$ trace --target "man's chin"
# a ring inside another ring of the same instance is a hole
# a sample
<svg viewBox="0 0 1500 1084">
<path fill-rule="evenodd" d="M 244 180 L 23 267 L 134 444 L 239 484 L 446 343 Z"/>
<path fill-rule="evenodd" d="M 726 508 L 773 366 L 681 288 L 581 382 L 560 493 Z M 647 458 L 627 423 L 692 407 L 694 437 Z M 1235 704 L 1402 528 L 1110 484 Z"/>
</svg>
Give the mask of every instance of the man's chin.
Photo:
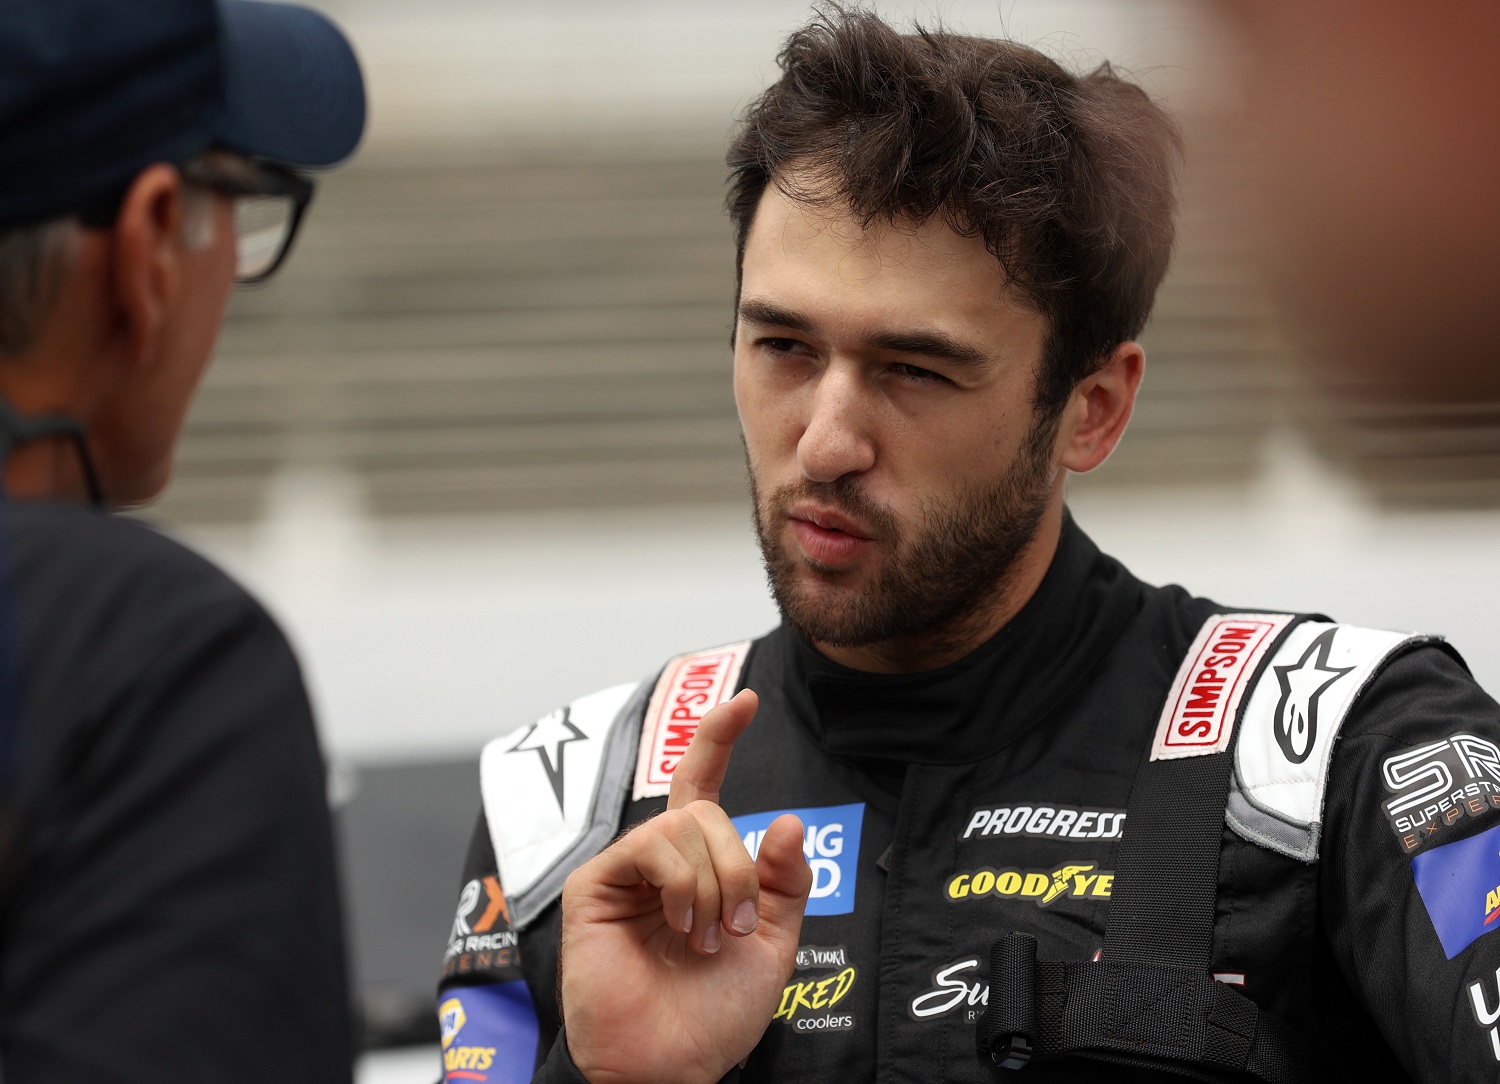
<svg viewBox="0 0 1500 1084">
<path fill-rule="evenodd" d="M 863 639 L 854 633 L 855 616 L 861 607 L 862 592 L 850 583 L 850 575 L 822 574 L 811 568 L 800 569 L 794 584 L 776 584 L 775 593 L 779 611 L 786 622 L 809 639 L 817 643 L 835 646 L 861 646 Z"/>
</svg>

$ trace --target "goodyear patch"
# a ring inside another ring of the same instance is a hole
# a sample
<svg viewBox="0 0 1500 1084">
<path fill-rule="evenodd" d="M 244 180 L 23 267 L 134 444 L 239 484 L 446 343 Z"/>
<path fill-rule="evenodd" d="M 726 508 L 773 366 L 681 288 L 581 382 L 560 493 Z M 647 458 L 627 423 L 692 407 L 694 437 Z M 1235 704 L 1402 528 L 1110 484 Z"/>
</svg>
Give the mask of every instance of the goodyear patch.
<svg viewBox="0 0 1500 1084">
<path fill-rule="evenodd" d="M 950 903 L 989 898 L 1033 900 L 1038 906 L 1046 906 L 1062 898 L 1086 898 L 1107 899 L 1111 895 L 1114 872 L 1098 869 L 1094 863 L 1069 863 L 1050 870 L 982 868 L 955 873 L 946 883 L 945 894 Z"/>
</svg>

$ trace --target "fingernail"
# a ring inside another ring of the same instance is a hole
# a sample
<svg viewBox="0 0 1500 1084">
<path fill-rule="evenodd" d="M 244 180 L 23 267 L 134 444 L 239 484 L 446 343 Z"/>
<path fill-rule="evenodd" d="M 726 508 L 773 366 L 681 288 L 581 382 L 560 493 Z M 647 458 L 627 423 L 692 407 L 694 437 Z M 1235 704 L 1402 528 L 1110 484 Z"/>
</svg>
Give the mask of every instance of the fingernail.
<svg viewBox="0 0 1500 1084">
<path fill-rule="evenodd" d="M 721 942 L 721 928 L 719 922 L 714 922 L 703 935 L 702 949 L 707 953 L 713 953 L 719 950 Z"/>
<path fill-rule="evenodd" d="M 742 934 L 748 934 L 754 931 L 758 924 L 758 915 L 754 902 L 750 900 L 745 900 L 736 908 L 731 923 L 734 930 Z"/>
<path fill-rule="evenodd" d="M 682 921 L 682 928 L 684 933 L 692 931 L 693 912 L 693 908 L 689 907 L 684 913 Z"/>
</svg>

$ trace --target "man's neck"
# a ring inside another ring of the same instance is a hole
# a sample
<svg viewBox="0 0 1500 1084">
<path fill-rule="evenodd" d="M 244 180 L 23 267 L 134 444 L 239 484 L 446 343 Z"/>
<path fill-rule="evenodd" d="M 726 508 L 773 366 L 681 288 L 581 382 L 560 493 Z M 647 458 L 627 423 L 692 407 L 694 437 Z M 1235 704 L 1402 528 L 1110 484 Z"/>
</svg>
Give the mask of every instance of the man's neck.
<svg viewBox="0 0 1500 1084">
<path fill-rule="evenodd" d="M 3 465 L 0 484 L 6 496 L 19 499 L 89 501 L 89 496 L 81 454 L 74 436 L 60 433 L 16 443 Z M 72 368 L 45 357 L 17 357 L 6 362 L 5 379 L 0 379 L 0 395 L 15 413 L 24 419 L 56 414 L 84 422 L 85 396 L 78 393 L 76 375 Z"/>
<path fill-rule="evenodd" d="M 3 491 L 9 498 L 37 500 L 63 500 L 88 503 L 89 495 L 77 446 L 72 438 L 61 436 L 53 436 L 17 445 L 4 464 Z"/>
<path fill-rule="evenodd" d="M 1035 594 L 1050 567 L 1060 541 L 1064 511 L 1063 487 L 1059 484 L 1031 540 L 1017 556 L 1003 582 L 998 585 L 993 597 L 941 630 L 854 647 L 841 647 L 815 642 L 814 646 L 827 658 L 851 669 L 874 673 L 914 673 L 942 668 L 964 657 L 993 637 L 1020 612 Z"/>
</svg>

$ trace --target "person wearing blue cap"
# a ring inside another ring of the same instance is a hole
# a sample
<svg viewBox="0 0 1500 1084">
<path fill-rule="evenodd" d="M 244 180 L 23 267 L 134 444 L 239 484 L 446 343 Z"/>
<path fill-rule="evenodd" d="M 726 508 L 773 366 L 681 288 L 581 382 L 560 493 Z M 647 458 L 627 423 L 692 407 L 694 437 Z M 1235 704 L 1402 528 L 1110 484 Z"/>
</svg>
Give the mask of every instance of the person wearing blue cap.
<svg viewBox="0 0 1500 1084">
<path fill-rule="evenodd" d="M 350 45 L 328 19 L 303 7 L 246 0 L 6 0 L 0 7 L 0 671 L 0 1067 L 10 1084 L 50 1081 L 350 1081 L 353 1031 L 323 765 L 303 684 L 289 646 L 266 612 L 219 569 L 139 522 L 104 513 L 150 501 L 169 481 L 175 444 L 234 284 L 267 280 L 284 261 L 315 190 L 307 171 L 335 165 L 353 153 L 365 125 L 363 79 Z"/>
</svg>

